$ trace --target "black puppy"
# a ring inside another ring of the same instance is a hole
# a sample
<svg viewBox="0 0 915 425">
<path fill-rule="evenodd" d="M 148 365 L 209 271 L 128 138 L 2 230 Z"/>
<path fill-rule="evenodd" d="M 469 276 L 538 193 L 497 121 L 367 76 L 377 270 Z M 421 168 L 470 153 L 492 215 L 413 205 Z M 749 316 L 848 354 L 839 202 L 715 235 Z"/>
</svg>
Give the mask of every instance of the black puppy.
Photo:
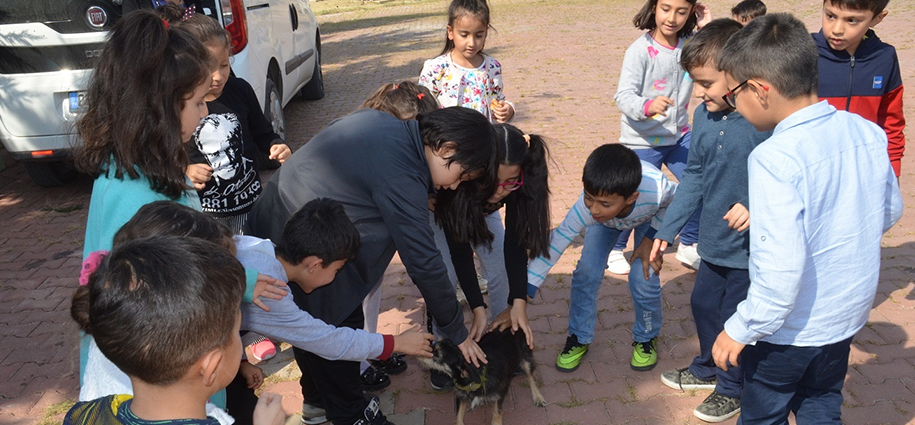
<svg viewBox="0 0 915 425">
<path fill-rule="evenodd" d="M 450 376 L 454 381 L 455 407 L 457 414 L 457 425 L 464 425 L 463 419 L 467 410 L 483 404 L 495 404 L 492 421 L 492 425 L 501 425 L 503 402 L 514 376 L 518 371 L 522 371 L 527 377 L 535 406 L 544 407 L 546 403 L 533 377 L 535 366 L 531 350 L 526 343 L 524 333 L 519 331 L 513 335 L 509 329 L 499 332 L 491 332 L 484 335 L 479 342 L 480 347 L 486 355 L 488 363 L 478 368 L 466 362 L 459 348 L 449 340 L 442 340 L 433 344 L 433 359 L 423 359 L 423 363 L 429 368 L 440 371 Z"/>
</svg>

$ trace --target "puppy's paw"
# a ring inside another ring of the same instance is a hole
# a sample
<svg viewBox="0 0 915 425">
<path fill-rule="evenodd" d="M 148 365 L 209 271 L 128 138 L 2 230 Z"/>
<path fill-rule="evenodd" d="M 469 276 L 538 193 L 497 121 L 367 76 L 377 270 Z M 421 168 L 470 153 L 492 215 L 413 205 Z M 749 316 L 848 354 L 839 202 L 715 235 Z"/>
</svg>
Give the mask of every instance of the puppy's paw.
<svg viewBox="0 0 915 425">
<path fill-rule="evenodd" d="M 547 403 L 541 394 L 539 397 L 534 396 L 534 402 L 535 406 L 540 407 L 546 407 Z"/>
</svg>

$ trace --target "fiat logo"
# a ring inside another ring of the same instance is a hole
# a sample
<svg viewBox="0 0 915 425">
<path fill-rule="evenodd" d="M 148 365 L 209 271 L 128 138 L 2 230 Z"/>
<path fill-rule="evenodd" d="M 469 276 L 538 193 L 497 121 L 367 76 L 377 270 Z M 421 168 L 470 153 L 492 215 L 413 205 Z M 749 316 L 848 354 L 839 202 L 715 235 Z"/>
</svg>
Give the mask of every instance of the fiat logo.
<svg viewBox="0 0 915 425">
<path fill-rule="evenodd" d="M 89 23 L 92 27 L 99 28 L 103 27 L 107 24 L 108 20 L 108 16 L 106 11 L 102 8 L 98 6 L 92 6 L 87 9 L 86 15 Z"/>
</svg>

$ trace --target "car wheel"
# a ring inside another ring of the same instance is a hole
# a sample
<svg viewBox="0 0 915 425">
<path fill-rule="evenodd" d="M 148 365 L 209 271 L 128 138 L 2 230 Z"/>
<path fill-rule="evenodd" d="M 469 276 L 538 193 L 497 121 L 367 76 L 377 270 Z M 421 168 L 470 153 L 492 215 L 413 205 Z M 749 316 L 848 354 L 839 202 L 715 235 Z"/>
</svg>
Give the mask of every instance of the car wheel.
<svg viewBox="0 0 915 425">
<path fill-rule="evenodd" d="M 316 36 L 316 43 L 315 66 L 311 80 L 300 90 L 300 92 L 305 100 L 319 100 L 323 98 L 325 94 L 321 62 L 320 40 L 319 36 Z"/>
<path fill-rule="evenodd" d="M 286 136 L 285 129 L 286 129 L 283 109 L 282 104 L 282 96 L 273 80 L 268 77 L 266 84 L 266 104 L 264 110 L 265 116 L 272 125 L 275 133 L 285 140 Z"/>
<path fill-rule="evenodd" d="M 43 187 L 54 187 L 61 186 L 74 180 L 78 174 L 71 163 L 66 161 L 56 162 L 50 162 L 22 161 L 21 164 L 34 183 Z"/>
</svg>

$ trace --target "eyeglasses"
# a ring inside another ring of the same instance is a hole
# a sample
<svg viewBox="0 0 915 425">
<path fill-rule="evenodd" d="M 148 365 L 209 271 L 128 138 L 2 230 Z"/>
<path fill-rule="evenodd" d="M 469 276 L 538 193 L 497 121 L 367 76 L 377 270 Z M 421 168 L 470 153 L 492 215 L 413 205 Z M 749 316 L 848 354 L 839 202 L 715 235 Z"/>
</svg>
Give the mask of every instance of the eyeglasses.
<svg viewBox="0 0 915 425">
<path fill-rule="evenodd" d="M 505 190 L 510 192 L 515 191 L 521 188 L 523 184 L 523 179 L 524 175 L 522 169 L 518 181 L 514 181 L 501 183 L 498 183 L 497 186 L 501 187 Z"/>
<path fill-rule="evenodd" d="M 736 109 L 736 93 L 739 89 L 748 84 L 752 80 L 748 79 L 739 84 L 734 88 L 730 90 L 721 97 L 726 103 L 730 107 Z M 758 83 L 757 84 L 766 91 L 768 91 L 769 87 Z"/>
</svg>

